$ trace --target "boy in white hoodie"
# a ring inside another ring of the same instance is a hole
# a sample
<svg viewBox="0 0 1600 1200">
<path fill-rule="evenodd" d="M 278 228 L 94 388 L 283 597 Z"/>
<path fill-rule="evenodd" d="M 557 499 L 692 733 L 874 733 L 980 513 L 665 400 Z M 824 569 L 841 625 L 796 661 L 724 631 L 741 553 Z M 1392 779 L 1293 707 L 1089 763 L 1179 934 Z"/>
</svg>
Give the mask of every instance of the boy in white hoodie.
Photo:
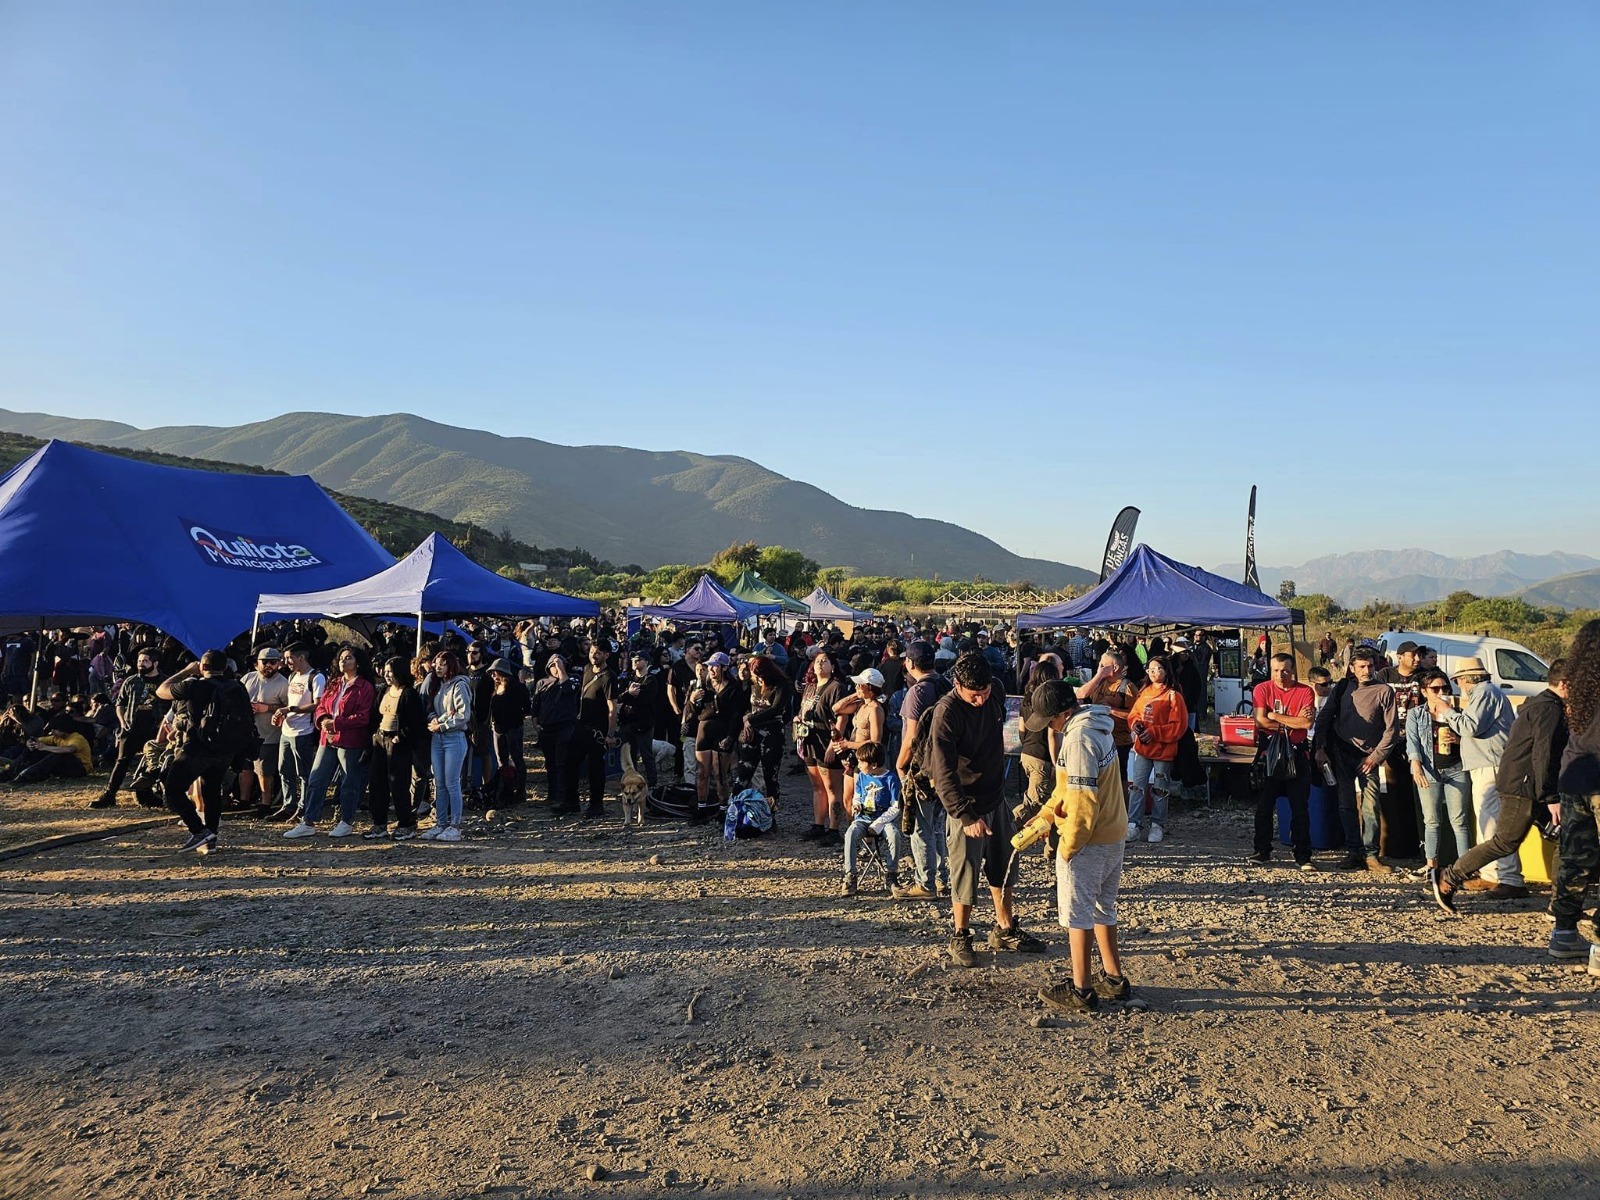
<svg viewBox="0 0 1600 1200">
<path fill-rule="evenodd" d="M 1121 971 L 1116 932 L 1116 905 L 1124 858 L 1125 795 L 1113 735 L 1113 720 L 1108 707 L 1080 704 L 1072 687 L 1061 681 L 1048 681 L 1034 694 L 1028 724 L 1032 732 L 1047 728 L 1060 736 L 1053 793 L 1041 811 L 1012 840 L 1019 851 L 1046 835 L 1052 827 L 1059 833 L 1056 868 L 1060 924 L 1069 930 L 1072 980 L 1039 991 L 1039 997 L 1053 1008 L 1075 1013 L 1096 1011 L 1100 1000 L 1128 1000 L 1132 991 Z M 1103 969 L 1099 977 L 1091 977 L 1091 945 L 1097 945 Z"/>
</svg>

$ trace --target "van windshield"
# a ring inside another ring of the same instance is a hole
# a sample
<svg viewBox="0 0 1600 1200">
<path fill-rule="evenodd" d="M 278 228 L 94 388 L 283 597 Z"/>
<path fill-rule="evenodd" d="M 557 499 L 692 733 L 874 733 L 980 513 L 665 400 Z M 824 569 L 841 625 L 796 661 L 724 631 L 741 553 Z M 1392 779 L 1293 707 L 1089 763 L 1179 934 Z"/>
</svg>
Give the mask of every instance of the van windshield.
<svg viewBox="0 0 1600 1200">
<path fill-rule="evenodd" d="M 1501 680 L 1508 682 L 1545 682 L 1547 678 L 1547 668 L 1531 655 L 1522 651 L 1498 648 L 1495 652 L 1496 671 Z"/>
</svg>

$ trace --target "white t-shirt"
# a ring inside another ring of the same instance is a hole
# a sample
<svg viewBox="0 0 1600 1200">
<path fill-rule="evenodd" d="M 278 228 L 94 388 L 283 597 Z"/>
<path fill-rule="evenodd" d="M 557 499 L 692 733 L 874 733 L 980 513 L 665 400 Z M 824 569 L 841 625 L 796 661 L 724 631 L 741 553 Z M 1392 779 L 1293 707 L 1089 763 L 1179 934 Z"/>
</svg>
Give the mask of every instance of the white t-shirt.
<svg viewBox="0 0 1600 1200">
<path fill-rule="evenodd" d="M 326 688 L 326 677 L 318 671 L 296 672 L 289 677 L 286 704 L 290 709 L 308 707 L 314 711 L 303 713 L 291 713 L 285 716 L 282 728 L 283 732 L 297 737 L 310 734 L 314 731 L 313 716 L 316 703 L 320 701 Z"/>
</svg>

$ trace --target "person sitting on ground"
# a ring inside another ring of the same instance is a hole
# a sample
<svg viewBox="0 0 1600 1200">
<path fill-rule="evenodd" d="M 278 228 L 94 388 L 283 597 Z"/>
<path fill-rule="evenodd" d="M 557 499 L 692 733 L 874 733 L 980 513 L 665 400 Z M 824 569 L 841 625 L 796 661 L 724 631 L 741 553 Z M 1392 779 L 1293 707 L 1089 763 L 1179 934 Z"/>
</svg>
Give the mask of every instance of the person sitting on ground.
<svg viewBox="0 0 1600 1200">
<path fill-rule="evenodd" d="M 1123 830 L 1126 802 L 1109 710 L 1097 705 L 1080 706 L 1075 690 L 1063 681 L 1051 681 L 1037 690 L 1026 725 L 1059 736 L 1053 790 L 1044 810 L 1012 839 L 1018 851 L 1044 835 L 1043 825 L 1048 825 L 1058 838 L 1055 862 L 1059 924 L 1068 930 L 1072 978 L 1040 991 L 1038 997 L 1050 1006 L 1070 1013 L 1096 1011 L 1100 1000 L 1128 1000 L 1132 991 L 1121 967 L 1117 941 L 1117 901 L 1125 853 Z M 1102 972 L 1091 976 L 1091 943 L 1099 948 Z"/>
<path fill-rule="evenodd" d="M 1145 835 L 1150 843 L 1162 842 L 1167 822 L 1172 767 L 1182 735 L 1188 728 L 1188 710 L 1165 657 L 1155 653 L 1144 666 L 1148 681 L 1134 702 L 1129 724 L 1133 742 L 1129 763 L 1128 813 L 1125 840 L 1134 841 Z M 1147 796 L 1151 802 L 1147 825 L 1145 808 Z"/>
<path fill-rule="evenodd" d="M 20 787 L 52 778 L 69 779 L 84 778 L 92 769 L 92 755 L 88 742 L 82 734 L 65 721 L 57 721 L 50 724 L 47 731 L 25 742 L 26 752 L 21 759 L 0 763 L 0 782 L 7 782 L 13 787 Z"/>
<path fill-rule="evenodd" d="M 898 864 L 903 852 L 900 822 L 902 800 L 899 778 L 892 769 L 885 769 L 881 744 L 869 742 L 855 749 L 857 768 L 851 807 L 852 819 L 844 837 L 844 876 L 840 894 L 848 897 L 857 894 L 859 848 L 864 839 L 884 835 L 887 847 L 885 864 L 884 891 L 889 894 L 898 883 Z"/>
</svg>

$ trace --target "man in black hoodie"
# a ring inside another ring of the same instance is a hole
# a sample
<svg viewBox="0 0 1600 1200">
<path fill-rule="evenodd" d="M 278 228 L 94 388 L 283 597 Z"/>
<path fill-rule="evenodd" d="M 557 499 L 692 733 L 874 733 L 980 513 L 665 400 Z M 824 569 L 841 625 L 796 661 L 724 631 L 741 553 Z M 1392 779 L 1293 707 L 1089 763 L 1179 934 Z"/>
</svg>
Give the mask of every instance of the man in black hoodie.
<svg viewBox="0 0 1600 1200">
<path fill-rule="evenodd" d="M 1565 706 L 1567 695 L 1566 661 L 1558 658 L 1549 668 L 1546 691 L 1524 703 L 1513 724 L 1496 773 L 1495 786 L 1501 797 L 1501 811 L 1495 835 L 1462 854 L 1451 867 L 1429 873 L 1435 901 L 1447 911 L 1455 911 L 1455 896 L 1486 864 L 1517 853 L 1532 824 L 1537 805 L 1547 805 L 1552 822 L 1559 822 L 1560 800 L 1557 782 L 1562 754 L 1568 740 Z M 1492 899 L 1513 898 L 1527 890 L 1498 883 L 1482 895 Z"/>
<path fill-rule="evenodd" d="M 1019 929 L 1012 911 L 1012 891 L 1018 863 L 1009 841 L 1013 830 L 1007 806 L 1002 803 L 1005 774 L 1004 734 L 1005 697 L 990 663 L 980 652 L 962 653 L 951 672 L 952 691 L 939 700 L 932 713 L 927 752 L 928 774 L 945 812 L 954 929 L 948 951 L 958 966 L 975 966 L 969 919 L 976 904 L 979 875 L 986 877 L 996 911 L 996 925 L 989 938 L 990 949 L 1043 952 L 1045 943 Z"/>
</svg>

